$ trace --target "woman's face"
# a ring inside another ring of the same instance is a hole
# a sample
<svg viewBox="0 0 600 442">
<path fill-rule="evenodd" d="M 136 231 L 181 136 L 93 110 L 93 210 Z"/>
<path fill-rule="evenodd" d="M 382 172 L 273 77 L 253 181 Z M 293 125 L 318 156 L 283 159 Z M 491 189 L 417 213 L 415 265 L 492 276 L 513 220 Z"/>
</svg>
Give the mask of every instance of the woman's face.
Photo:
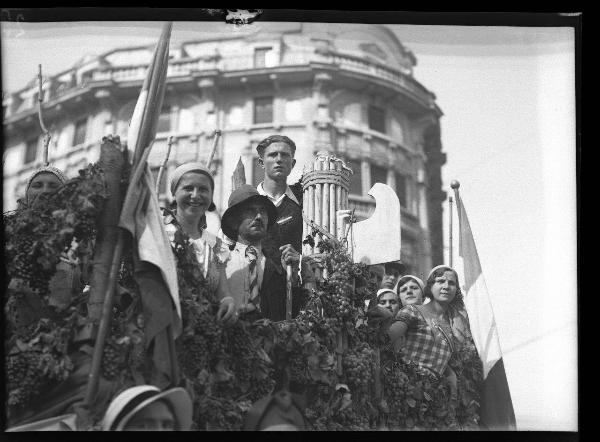
<svg viewBox="0 0 600 442">
<path fill-rule="evenodd" d="M 46 194 L 51 193 L 58 189 L 62 184 L 58 177 L 52 173 L 47 172 L 43 172 L 36 175 L 31 182 L 26 192 L 26 200 L 29 205 L 34 205 L 41 194 Z"/>
<path fill-rule="evenodd" d="M 213 195 L 213 191 L 210 180 L 206 175 L 194 172 L 187 172 L 181 178 L 175 192 L 175 198 L 177 205 L 177 214 L 190 219 L 200 219 L 208 209 L 212 201 Z"/>
<path fill-rule="evenodd" d="M 387 292 L 380 296 L 378 303 L 379 306 L 386 308 L 391 312 L 394 317 L 398 312 L 400 307 L 397 296 L 393 293 Z"/>
<path fill-rule="evenodd" d="M 403 306 L 414 304 L 419 305 L 423 303 L 423 293 L 419 285 L 413 280 L 409 279 L 401 286 L 398 289 L 400 300 Z"/>
<path fill-rule="evenodd" d="M 431 287 L 431 292 L 434 300 L 441 304 L 449 304 L 455 298 L 457 290 L 457 285 L 458 283 L 454 272 L 450 271 L 446 271 L 441 275 L 436 277 L 432 286 Z"/>
</svg>

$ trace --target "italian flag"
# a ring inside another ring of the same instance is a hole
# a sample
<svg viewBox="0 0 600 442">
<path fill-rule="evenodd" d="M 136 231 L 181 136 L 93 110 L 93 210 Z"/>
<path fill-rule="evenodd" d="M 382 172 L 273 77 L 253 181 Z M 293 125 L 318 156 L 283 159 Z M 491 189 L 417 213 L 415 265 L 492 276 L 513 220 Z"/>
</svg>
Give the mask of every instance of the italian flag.
<svg viewBox="0 0 600 442">
<path fill-rule="evenodd" d="M 169 54 L 169 45 L 172 26 L 170 21 L 164 25 L 152 58 L 130 122 L 127 139 L 128 149 L 133 150 L 132 176 L 121 214 L 119 226 L 131 233 L 134 246 L 134 276 L 139 286 L 144 310 L 146 339 L 148 346 L 152 345 L 155 366 L 162 375 L 155 383 L 160 388 L 177 383 L 179 375 L 174 348 L 174 340 L 181 332 L 181 310 L 178 289 L 176 264 L 169 239 L 165 230 L 158 199 L 154 191 L 155 187 L 154 179 L 146 161 L 156 134 L 156 129 L 165 91 Z"/>
<path fill-rule="evenodd" d="M 473 236 L 464 206 L 457 193 L 456 198 L 459 220 L 459 255 L 462 262 L 462 275 L 464 279 L 464 284 L 461 288 L 469 319 L 470 328 L 478 353 L 483 365 L 484 384 L 481 393 L 480 424 L 483 428 L 491 430 L 516 430 L 515 416 L 500 348 L 497 329 L 492 306 L 483 275 Z"/>
</svg>

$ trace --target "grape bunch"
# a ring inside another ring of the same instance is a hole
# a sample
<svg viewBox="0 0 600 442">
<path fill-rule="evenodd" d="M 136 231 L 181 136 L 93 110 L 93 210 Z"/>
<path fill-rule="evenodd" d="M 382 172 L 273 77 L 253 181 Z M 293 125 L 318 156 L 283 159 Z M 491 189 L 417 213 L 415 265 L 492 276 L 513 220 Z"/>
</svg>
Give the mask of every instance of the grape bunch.
<svg viewBox="0 0 600 442">
<path fill-rule="evenodd" d="M 6 362 L 6 376 L 8 395 L 8 405 L 15 407 L 25 407 L 35 396 L 44 382 L 38 368 L 39 362 L 39 355 L 30 351 L 24 351 L 7 357 Z"/>
<path fill-rule="evenodd" d="M 179 364 L 184 374 L 191 379 L 194 379 L 201 370 L 208 368 L 208 348 L 206 340 L 201 336 L 188 336 L 180 338 L 177 342 L 177 355 Z"/>
<path fill-rule="evenodd" d="M 250 392 L 248 398 L 252 403 L 268 395 L 272 394 L 275 386 L 275 380 L 269 377 L 265 377 L 264 379 L 254 381 Z"/>
<path fill-rule="evenodd" d="M 306 384 L 309 379 L 307 375 L 307 368 L 306 359 L 300 355 L 294 355 L 290 360 L 288 365 L 290 370 L 290 380 L 296 383 L 302 384 Z"/>
<path fill-rule="evenodd" d="M 19 238 L 13 242 L 11 249 L 8 272 L 12 277 L 21 279 L 27 283 L 31 288 L 42 295 L 48 294 L 49 282 L 56 272 L 54 259 L 48 261 L 43 255 L 43 246 L 39 241 L 35 241 L 32 236 L 19 235 Z"/>
<path fill-rule="evenodd" d="M 333 417 L 334 422 L 338 424 L 336 430 L 349 431 L 363 431 L 370 430 L 369 418 L 364 410 L 354 404 L 336 412 Z"/>
<path fill-rule="evenodd" d="M 203 337 L 206 343 L 208 354 L 216 358 L 223 354 L 225 350 L 224 332 L 223 325 L 217 320 L 215 316 L 207 312 L 203 312 L 197 317 L 194 329 L 195 335 Z"/>
<path fill-rule="evenodd" d="M 247 331 L 241 323 L 237 323 L 225 330 L 224 334 L 225 340 L 224 344 L 231 361 L 231 366 L 238 381 L 244 383 L 254 383 L 253 374 L 259 363 L 253 343 L 251 338 Z"/>
<path fill-rule="evenodd" d="M 342 360 L 344 373 L 349 384 L 363 391 L 368 391 L 369 386 L 373 377 L 373 351 L 365 344 L 354 348 L 345 353 Z"/>
<path fill-rule="evenodd" d="M 345 296 L 336 292 L 334 293 L 327 293 L 327 295 L 323 297 L 323 302 L 325 309 L 329 316 L 334 317 L 339 319 L 343 319 L 347 318 L 351 315 L 352 311 L 352 307 L 349 299 Z"/>
<path fill-rule="evenodd" d="M 103 351 L 101 365 L 102 376 L 108 380 L 114 380 L 125 367 L 126 358 L 127 356 L 126 345 L 117 343 L 115 339 L 111 337 L 106 342 Z"/>
<path fill-rule="evenodd" d="M 405 406 L 406 388 L 409 378 L 405 372 L 396 364 L 392 364 L 382 369 L 382 378 L 384 397 L 385 397 L 392 415 L 398 414 Z"/>
</svg>

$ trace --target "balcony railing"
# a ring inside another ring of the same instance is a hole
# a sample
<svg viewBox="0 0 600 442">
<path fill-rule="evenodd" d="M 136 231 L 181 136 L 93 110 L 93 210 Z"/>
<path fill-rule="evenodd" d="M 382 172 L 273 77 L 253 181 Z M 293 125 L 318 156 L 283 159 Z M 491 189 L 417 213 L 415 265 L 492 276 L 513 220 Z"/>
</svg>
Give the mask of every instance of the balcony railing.
<svg viewBox="0 0 600 442">
<path fill-rule="evenodd" d="M 401 87 L 409 92 L 424 104 L 431 105 L 434 99 L 431 93 L 416 81 L 412 77 L 408 71 L 404 73 L 390 67 L 361 58 L 357 56 L 330 51 L 316 51 L 312 48 L 296 49 L 279 54 L 257 66 L 253 54 L 223 57 L 219 56 L 178 59 L 170 60 L 167 73 L 168 77 L 186 76 L 199 71 L 216 70 L 224 72 L 231 72 L 255 69 L 266 69 L 290 66 L 299 66 L 314 63 L 329 64 L 345 70 L 364 74 L 384 80 Z M 77 84 L 60 84 L 51 91 L 49 99 L 57 98 L 76 88 L 81 87 L 89 82 L 110 80 L 117 83 L 144 80 L 148 65 L 131 65 L 129 66 L 117 66 L 99 69 L 91 72 Z M 22 105 L 13 112 L 16 114 L 25 110 Z"/>
</svg>

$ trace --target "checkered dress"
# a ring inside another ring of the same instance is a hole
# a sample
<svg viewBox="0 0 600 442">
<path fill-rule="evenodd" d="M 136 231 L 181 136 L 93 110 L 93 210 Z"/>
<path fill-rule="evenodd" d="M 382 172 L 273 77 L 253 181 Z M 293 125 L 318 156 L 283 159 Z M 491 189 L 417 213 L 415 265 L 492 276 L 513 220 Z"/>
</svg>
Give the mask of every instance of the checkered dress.
<svg viewBox="0 0 600 442">
<path fill-rule="evenodd" d="M 449 342 L 441 330 L 440 326 L 433 326 L 428 323 L 423 315 L 415 305 L 408 305 L 400 310 L 395 319 L 407 324 L 408 328 L 404 348 L 403 346 L 404 359 L 416 364 L 421 368 L 434 374 L 441 377 L 445 370 L 448 362 L 452 354 L 453 343 Z M 446 331 L 447 338 L 452 340 L 453 336 L 451 332 Z"/>
</svg>

